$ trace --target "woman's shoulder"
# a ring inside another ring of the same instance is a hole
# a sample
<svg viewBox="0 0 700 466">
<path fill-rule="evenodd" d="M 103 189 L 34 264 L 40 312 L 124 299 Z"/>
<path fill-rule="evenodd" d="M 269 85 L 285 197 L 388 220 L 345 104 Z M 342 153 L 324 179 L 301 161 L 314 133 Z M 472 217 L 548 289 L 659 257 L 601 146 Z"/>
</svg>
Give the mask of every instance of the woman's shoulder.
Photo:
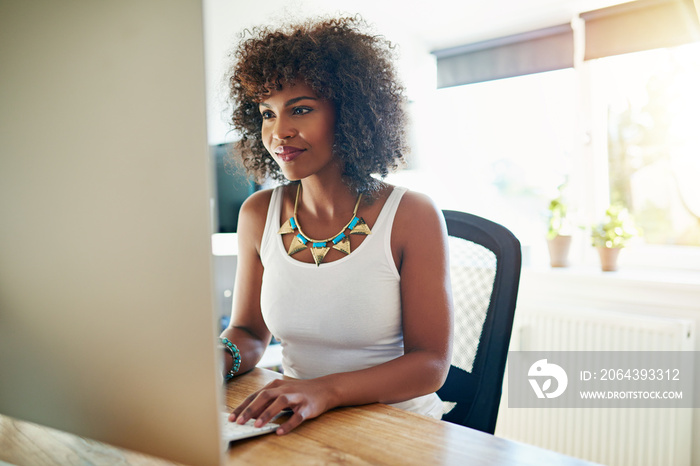
<svg viewBox="0 0 700 466">
<path fill-rule="evenodd" d="M 418 215 L 421 219 L 425 216 L 432 216 L 437 215 L 442 216 L 441 212 L 431 197 L 423 193 L 404 188 L 405 191 L 401 199 L 397 212 L 397 216 L 414 216 Z"/>
<path fill-rule="evenodd" d="M 407 206 L 413 208 L 429 208 L 434 207 L 434 204 L 432 200 L 428 195 L 415 191 L 403 186 L 382 182 L 380 187 L 375 196 L 373 196 L 369 202 L 380 200 L 382 204 L 389 199 L 392 195 L 396 195 L 402 193 L 399 208 L 404 208 Z"/>
<path fill-rule="evenodd" d="M 409 189 L 403 194 L 397 210 L 394 222 L 394 229 L 398 229 L 398 231 L 411 232 L 423 231 L 427 234 L 438 234 L 445 229 L 444 222 L 444 216 L 431 197 L 423 193 L 413 191 Z"/>
<path fill-rule="evenodd" d="M 261 235 L 265 225 L 268 210 L 274 189 L 266 189 L 252 193 L 242 204 L 239 212 L 238 221 L 238 228 L 239 234 L 246 231 L 251 232 L 255 236 Z"/>
<path fill-rule="evenodd" d="M 409 204 L 414 207 L 431 208 L 435 206 L 433 200 L 426 194 L 406 188 L 394 187 L 394 189 L 401 189 L 405 190 L 401 202 L 403 204 Z"/>
<path fill-rule="evenodd" d="M 272 195 L 275 190 L 280 190 L 283 197 L 282 202 L 289 202 L 290 195 L 286 193 L 292 189 L 288 184 L 283 186 L 257 191 L 250 195 L 242 204 L 239 215 L 239 221 L 243 221 L 247 223 L 252 223 L 259 227 L 264 227 L 269 207 L 272 200 Z"/>
<path fill-rule="evenodd" d="M 282 195 L 286 198 L 288 197 L 287 192 L 290 191 L 290 184 L 257 191 L 250 195 L 242 204 L 241 210 L 252 211 L 256 212 L 262 210 L 266 213 L 271 201 L 273 192 L 276 190 L 282 191 Z"/>
<path fill-rule="evenodd" d="M 256 191 L 247 198 L 246 199 L 241 206 L 240 212 L 239 216 L 254 217 L 260 217 L 258 216 L 266 217 L 267 212 L 274 189 L 266 189 L 264 190 Z"/>
</svg>

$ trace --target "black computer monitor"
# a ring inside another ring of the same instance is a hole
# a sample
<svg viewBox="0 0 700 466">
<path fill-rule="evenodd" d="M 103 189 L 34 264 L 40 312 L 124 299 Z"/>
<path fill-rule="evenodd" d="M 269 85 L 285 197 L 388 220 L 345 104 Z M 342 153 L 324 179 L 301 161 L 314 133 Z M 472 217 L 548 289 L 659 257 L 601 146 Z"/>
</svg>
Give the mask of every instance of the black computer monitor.
<svg viewBox="0 0 700 466">
<path fill-rule="evenodd" d="M 247 177 L 245 171 L 235 160 L 234 147 L 233 142 L 209 146 L 215 171 L 216 194 L 215 203 L 215 219 L 217 223 L 215 230 L 219 233 L 233 233 L 237 231 L 238 214 L 243 201 L 260 187 Z"/>
</svg>

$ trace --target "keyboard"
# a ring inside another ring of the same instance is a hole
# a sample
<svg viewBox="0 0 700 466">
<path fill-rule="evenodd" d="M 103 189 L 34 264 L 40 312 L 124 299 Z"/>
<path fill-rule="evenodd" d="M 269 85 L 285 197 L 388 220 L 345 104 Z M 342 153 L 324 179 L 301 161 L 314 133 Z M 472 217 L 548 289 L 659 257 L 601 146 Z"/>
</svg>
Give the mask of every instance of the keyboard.
<svg viewBox="0 0 700 466">
<path fill-rule="evenodd" d="M 254 425 L 255 419 L 251 419 L 244 424 L 240 424 L 228 421 L 228 412 L 221 413 L 221 418 L 223 426 L 222 433 L 223 439 L 227 442 L 231 442 L 273 432 L 280 426 L 273 422 L 269 422 L 265 425 L 261 427 L 255 427 Z"/>
</svg>

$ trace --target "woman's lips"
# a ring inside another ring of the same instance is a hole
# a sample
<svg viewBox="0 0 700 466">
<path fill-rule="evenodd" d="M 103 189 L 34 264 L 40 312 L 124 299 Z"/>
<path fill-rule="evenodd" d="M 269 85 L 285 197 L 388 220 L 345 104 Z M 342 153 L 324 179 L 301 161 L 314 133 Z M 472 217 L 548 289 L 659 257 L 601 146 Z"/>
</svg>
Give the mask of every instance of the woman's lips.
<svg viewBox="0 0 700 466">
<path fill-rule="evenodd" d="M 289 146 L 280 146 L 275 149 L 275 153 L 280 160 L 284 162 L 290 162 L 302 154 L 306 150 L 300 148 Z"/>
</svg>

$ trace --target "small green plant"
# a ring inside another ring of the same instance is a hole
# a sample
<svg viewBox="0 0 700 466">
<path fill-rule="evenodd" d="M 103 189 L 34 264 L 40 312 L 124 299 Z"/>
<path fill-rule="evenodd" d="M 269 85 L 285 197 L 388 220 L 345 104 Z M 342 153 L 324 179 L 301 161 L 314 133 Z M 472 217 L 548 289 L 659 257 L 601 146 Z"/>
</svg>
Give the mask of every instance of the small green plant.
<svg viewBox="0 0 700 466">
<path fill-rule="evenodd" d="M 571 235 L 571 225 L 567 217 L 567 205 L 561 194 L 560 196 L 550 201 L 549 206 L 547 239 L 551 240 L 560 235 L 563 236 L 567 236 Z"/>
<path fill-rule="evenodd" d="M 622 248 L 628 245 L 629 241 L 638 235 L 639 233 L 629 212 L 624 206 L 616 204 L 608 207 L 603 220 L 592 228 L 591 237 L 593 246 L 597 247 L 616 248 Z"/>
</svg>

